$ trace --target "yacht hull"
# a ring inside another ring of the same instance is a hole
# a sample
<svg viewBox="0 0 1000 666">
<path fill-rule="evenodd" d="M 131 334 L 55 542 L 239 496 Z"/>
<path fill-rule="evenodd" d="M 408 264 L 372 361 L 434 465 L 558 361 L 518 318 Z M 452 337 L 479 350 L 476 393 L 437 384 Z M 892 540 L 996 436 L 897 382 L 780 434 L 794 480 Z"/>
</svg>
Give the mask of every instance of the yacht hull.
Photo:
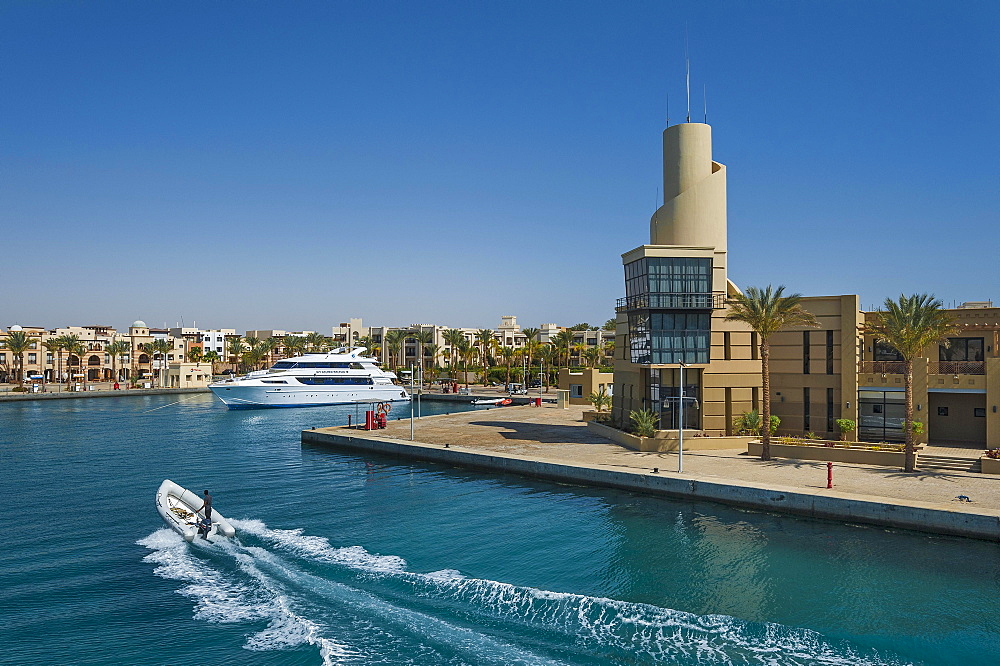
<svg viewBox="0 0 1000 666">
<path fill-rule="evenodd" d="M 231 384 L 227 385 L 210 385 L 210 389 L 230 409 L 247 409 L 322 406 L 344 404 L 409 401 L 409 395 L 400 387 L 394 386 L 353 387 L 349 390 L 319 390 L 319 387 L 286 388 L 276 389 L 266 386 L 243 386 Z"/>
</svg>

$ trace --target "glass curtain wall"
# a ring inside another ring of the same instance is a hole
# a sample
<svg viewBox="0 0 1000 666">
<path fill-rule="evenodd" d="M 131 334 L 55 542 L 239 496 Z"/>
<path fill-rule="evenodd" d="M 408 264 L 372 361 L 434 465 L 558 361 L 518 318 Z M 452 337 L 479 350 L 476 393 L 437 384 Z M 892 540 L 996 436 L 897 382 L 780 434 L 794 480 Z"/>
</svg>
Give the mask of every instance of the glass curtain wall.
<svg viewBox="0 0 1000 666">
<path fill-rule="evenodd" d="M 905 442 L 905 394 L 901 391 L 859 391 L 859 417 L 858 432 L 859 440 L 870 442 Z"/>
</svg>

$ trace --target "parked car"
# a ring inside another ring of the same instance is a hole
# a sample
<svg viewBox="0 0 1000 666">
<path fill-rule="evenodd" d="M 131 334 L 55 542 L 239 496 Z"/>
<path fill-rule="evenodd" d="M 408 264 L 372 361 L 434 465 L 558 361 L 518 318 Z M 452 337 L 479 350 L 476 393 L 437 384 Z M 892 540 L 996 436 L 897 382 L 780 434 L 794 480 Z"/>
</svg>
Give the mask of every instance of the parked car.
<svg viewBox="0 0 1000 666">
<path fill-rule="evenodd" d="M 527 391 L 522 384 L 518 383 L 510 383 L 507 388 L 509 395 L 523 395 L 527 393 Z"/>
</svg>

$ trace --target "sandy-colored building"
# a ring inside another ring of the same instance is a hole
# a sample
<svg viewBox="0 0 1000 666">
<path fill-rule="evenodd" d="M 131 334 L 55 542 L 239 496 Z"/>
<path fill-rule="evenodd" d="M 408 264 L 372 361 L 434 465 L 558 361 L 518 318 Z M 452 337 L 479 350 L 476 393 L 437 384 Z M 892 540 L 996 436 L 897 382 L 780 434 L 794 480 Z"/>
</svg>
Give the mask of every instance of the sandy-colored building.
<svg viewBox="0 0 1000 666">
<path fill-rule="evenodd" d="M 578 370 L 572 370 L 568 368 L 559 369 L 558 389 L 567 390 L 570 404 L 590 404 L 589 397 L 592 393 L 598 393 L 603 389 L 608 396 L 613 396 L 614 386 L 614 375 L 594 368 L 585 368 Z"/>
<path fill-rule="evenodd" d="M 663 133 L 664 202 L 650 220 L 650 243 L 623 254 L 626 296 L 617 305 L 613 420 L 627 427 L 631 410 L 650 409 L 658 416 L 660 429 L 677 429 L 680 402 L 680 365 L 684 365 L 684 429 L 731 435 L 734 418 L 761 405 L 759 345 L 756 334 L 739 322 L 726 322 L 726 299 L 739 291 L 727 274 L 726 167 L 712 159 L 711 127 L 697 122 L 669 126 Z M 894 349 L 860 332 L 874 313 L 861 311 L 857 295 L 805 297 L 802 306 L 816 316 L 819 327 L 782 330 L 770 338 L 771 408 L 781 420 L 780 433 L 838 437 L 837 419 L 850 419 L 858 425 L 851 437 L 870 442 L 903 441 L 903 363 Z M 927 350 L 914 366 L 915 415 L 926 427 L 921 439 L 935 443 L 1000 447 L 1000 309 L 987 302 L 973 302 L 948 311 L 962 330 L 946 345 Z"/>
<path fill-rule="evenodd" d="M 626 297 L 618 300 L 614 363 L 615 386 L 612 415 L 615 422 L 627 426 L 631 410 L 651 409 L 658 417 L 661 430 L 677 429 L 682 408 L 685 427 L 720 434 L 731 433 L 733 417 L 760 406 L 760 365 L 755 334 L 741 324 L 725 321 L 726 298 L 738 291 L 727 275 L 726 167 L 712 158 L 711 127 L 701 123 L 686 123 L 668 127 L 663 133 L 663 164 L 664 202 L 650 220 L 650 243 L 622 254 Z M 683 406 L 680 393 L 680 364 L 684 365 Z"/>
</svg>

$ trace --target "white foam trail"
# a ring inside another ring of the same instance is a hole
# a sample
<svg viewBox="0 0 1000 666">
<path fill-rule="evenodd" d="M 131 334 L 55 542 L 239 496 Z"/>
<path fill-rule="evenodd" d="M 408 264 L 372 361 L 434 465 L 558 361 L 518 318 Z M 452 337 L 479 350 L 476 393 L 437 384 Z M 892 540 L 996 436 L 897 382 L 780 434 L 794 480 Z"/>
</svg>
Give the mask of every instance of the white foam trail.
<svg viewBox="0 0 1000 666">
<path fill-rule="evenodd" d="M 346 646 L 322 635 L 322 627 L 293 611 L 285 594 L 263 576 L 254 576 L 259 584 L 253 588 L 237 583 L 190 552 L 191 548 L 181 537 L 171 530 L 163 528 L 136 542 L 153 551 L 144 557 L 144 561 L 156 564 L 154 574 L 169 579 L 190 582 L 177 592 L 195 601 L 194 619 L 217 623 L 239 623 L 260 620 L 268 620 L 268 628 L 249 636 L 244 647 L 256 651 L 285 649 L 303 644 L 313 645 L 318 648 L 324 664 L 333 665 L 354 661 L 358 654 Z M 221 540 L 217 545 L 223 550 L 231 550 L 230 545 Z"/>
<path fill-rule="evenodd" d="M 342 564 L 353 568 L 376 572 L 404 572 L 407 564 L 402 558 L 395 556 L 373 555 L 360 546 L 337 548 L 331 547 L 328 538 L 304 535 L 302 528 L 288 530 L 270 529 L 260 520 L 230 520 L 231 524 L 240 530 L 276 543 L 306 558 L 329 563 Z"/>
<path fill-rule="evenodd" d="M 541 629 L 562 634 L 590 653 L 603 654 L 608 647 L 656 661 L 708 663 L 807 664 L 838 666 L 902 664 L 898 659 L 870 650 L 860 653 L 845 642 L 830 642 L 817 632 L 770 623 L 753 623 L 722 615 L 699 615 L 644 604 L 515 586 L 502 582 L 464 577 L 457 571 L 445 570 L 424 574 L 405 572 L 405 561 L 397 557 L 370 554 L 361 547 L 334 548 L 326 538 L 302 535 L 302 530 L 272 530 L 260 521 L 232 521 L 238 529 L 245 530 L 293 554 L 315 562 L 340 564 L 364 572 L 385 575 L 412 585 L 416 595 L 461 602 L 468 612 L 490 621 Z"/>
<path fill-rule="evenodd" d="M 243 569 L 266 584 L 273 578 L 260 571 L 260 564 L 278 569 L 282 578 L 293 580 L 296 584 L 321 594 L 341 607 L 354 609 L 363 617 L 380 617 L 392 626 L 401 627 L 410 633 L 424 637 L 470 656 L 475 664 L 493 663 L 508 666 L 523 664 L 551 665 L 560 663 L 532 654 L 513 645 L 465 627 L 458 626 L 427 614 L 393 605 L 369 593 L 298 570 L 265 549 L 246 546 L 247 554 L 237 556 Z M 308 538 L 306 549 L 315 552 L 315 538 Z M 380 556 L 363 557 L 361 561 L 382 562 Z M 277 536 L 287 540 L 291 531 L 279 530 Z M 341 562 L 341 553 L 330 553 L 336 561 Z M 386 568 L 376 568 L 377 573 L 386 573 Z M 347 549 L 354 552 L 357 548 Z"/>
</svg>

